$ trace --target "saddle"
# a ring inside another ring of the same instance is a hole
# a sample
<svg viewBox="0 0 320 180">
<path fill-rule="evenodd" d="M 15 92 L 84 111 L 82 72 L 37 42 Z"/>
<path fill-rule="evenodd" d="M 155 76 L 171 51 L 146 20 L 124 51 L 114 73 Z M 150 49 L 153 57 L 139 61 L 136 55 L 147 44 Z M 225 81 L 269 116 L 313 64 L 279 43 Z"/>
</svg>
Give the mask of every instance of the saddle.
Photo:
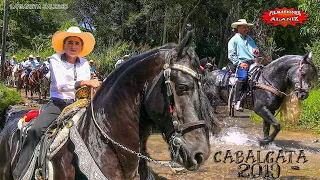
<svg viewBox="0 0 320 180">
<path fill-rule="evenodd" d="M 246 108 L 251 109 L 253 106 L 253 102 L 252 93 L 251 93 L 253 89 L 256 85 L 263 69 L 263 65 L 252 64 L 249 68 L 247 80 L 241 93 L 240 101 L 242 101 L 246 100 L 245 107 Z M 219 71 L 219 76 L 217 77 L 220 77 L 218 81 L 221 88 L 227 90 L 228 93 L 230 91 L 232 87 L 234 87 L 237 81 L 237 78 L 235 73 L 236 71 L 236 66 L 232 64 L 229 63 L 226 68 L 226 69 Z"/>
<path fill-rule="evenodd" d="M 22 176 L 23 179 L 28 179 L 33 176 L 34 169 L 36 169 L 35 173 L 36 179 L 45 179 L 48 167 L 49 162 L 60 149 L 66 142 L 69 137 L 69 129 L 75 124 L 76 124 L 90 103 L 90 101 L 94 94 L 94 92 L 91 92 L 91 87 L 87 87 L 85 86 L 76 91 L 77 101 L 70 105 L 65 107 L 54 123 L 49 126 L 41 139 L 34 152 L 34 155 L 32 159 L 29 163 L 28 168 L 23 171 L 25 173 Z M 26 137 L 27 131 L 32 125 L 32 119 L 29 115 L 30 120 L 26 123 L 26 116 L 23 116 L 19 122 L 24 122 L 24 126 L 20 129 L 20 149 L 23 142 L 22 142 Z M 31 111 L 26 114 L 30 114 L 35 111 Z M 39 113 L 36 115 L 32 115 L 34 119 Z M 45 107 L 40 108 L 43 110 Z"/>
</svg>

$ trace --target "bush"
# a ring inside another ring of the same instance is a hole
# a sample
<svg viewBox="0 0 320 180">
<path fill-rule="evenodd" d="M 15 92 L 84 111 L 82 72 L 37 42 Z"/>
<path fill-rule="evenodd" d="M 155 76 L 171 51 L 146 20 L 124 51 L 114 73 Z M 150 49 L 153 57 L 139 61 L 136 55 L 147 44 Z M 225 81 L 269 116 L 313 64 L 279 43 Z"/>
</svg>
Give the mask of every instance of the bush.
<svg viewBox="0 0 320 180">
<path fill-rule="evenodd" d="M 4 112 L 5 114 L 5 109 L 9 107 L 10 105 L 14 105 L 17 104 L 22 103 L 24 99 L 23 98 L 17 91 L 8 89 L 3 83 L 0 83 L 0 112 L 1 116 L 0 117 L 3 117 Z M 2 123 L 2 120 L 1 121 Z"/>
<path fill-rule="evenodd" d="M 300 115 L 300 117 L 301 125 L 308 128 L 312 127 L 317 129 L 318 132 L 320 132 L 320 105 L 319 107 L 320 101 L 320 89 L 318 89 L 310 92 L 309 97 L 305 100 L 301 102 L 302 112 Z"/>
<path fill-rule="evenodd" d="M 148 46 L 137 46 L 132 42 L 126 42 L 120 41 L 115 44 L 115 45 L 111 46 L 108 48 L 106 48 L 99 52 L 94 52 L 90 53 L 88 56 L 84 57 L 88 60 L 93 60 L 97 63 L 95 63 L 97 71 L 101 73 L 102 75 L 106 76 L 111 73 L 114 69 L 114 67 L 115 63 L 125 55 L 127 54 L 131 57 L 146 51 L 150 49 L 150 47 Z"/>
<path fill-rule="evenodd" d="M 314 41 L 311 45 L 309 45 L 306 47 L 307 51 L 312 52 L 313 56 L 312 55 L 312 60 L 314 64 L 317 68 L 318 69 L 318 73 L 320 73 L 320 46 L 320 41 L 316 40 L 318 41 Z M 320 87 L 320 77 L 318 80 L 318 87 Z"/>
</svg>

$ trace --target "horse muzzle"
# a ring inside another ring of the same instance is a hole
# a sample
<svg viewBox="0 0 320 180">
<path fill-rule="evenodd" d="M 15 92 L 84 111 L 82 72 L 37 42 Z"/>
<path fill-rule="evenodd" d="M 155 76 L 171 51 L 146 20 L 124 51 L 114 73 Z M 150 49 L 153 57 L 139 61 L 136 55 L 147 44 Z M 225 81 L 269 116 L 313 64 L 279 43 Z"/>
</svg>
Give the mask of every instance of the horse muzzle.
<svg viewBox="0 0 320 180">
<path fill-rule="evenodd" d="M 171 147 L 171 156 L 172 160 L 184 166 L 187 170 L 192 171 L 199 169 L 199 168 L 209 156 L 210 149 L 208 146 L 210 145 L 205 143 L 206 140 L 202 139 L 203 138 L 197 139 L 189 138 L 189 136 L 186 140 L 185 137 L 176 137 L 172 140 Z"/>
<path fill-rule="evenodd" d="M 296 95 L 299 100 L 305 100 L 308 96 L 309 95 L 308 91 L 296 91 Z"/>
</svg>

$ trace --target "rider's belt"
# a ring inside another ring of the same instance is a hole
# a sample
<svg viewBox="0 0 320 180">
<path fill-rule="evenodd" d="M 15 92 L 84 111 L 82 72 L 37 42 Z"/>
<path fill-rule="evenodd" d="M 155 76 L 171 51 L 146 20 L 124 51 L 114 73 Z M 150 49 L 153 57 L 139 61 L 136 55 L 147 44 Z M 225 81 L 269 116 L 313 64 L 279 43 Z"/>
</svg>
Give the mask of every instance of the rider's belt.
<svg viewBox="0 0 320 180">
<path fill-rule="evenodd" d="M 51 98 L 54 104 L 62 104 L 69 105 L 75 102 L 75 99 L 62 99 L 53 97 Z"/>
</svg>

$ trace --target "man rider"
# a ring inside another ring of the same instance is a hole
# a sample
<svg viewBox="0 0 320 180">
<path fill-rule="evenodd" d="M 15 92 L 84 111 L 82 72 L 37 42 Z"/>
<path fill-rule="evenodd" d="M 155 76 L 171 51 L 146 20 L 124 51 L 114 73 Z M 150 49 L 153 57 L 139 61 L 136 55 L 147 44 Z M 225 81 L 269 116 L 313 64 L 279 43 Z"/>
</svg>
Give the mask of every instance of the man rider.
<svg viewBox="0 0 320 180">
<path fill-rule="evenodd" d="M 29 55 L 29 60 L 27 60 L 24 64 L 24 68 L 25 68 L 27 72 L 26 71 L 26 76 L 29 77 L 30 73 L 33 71 L 35 71 L 38 65 L 38 63 L 35 59 L 34 61 L 34 58 L 32 54 Z"/>
<path fill-rule="evenodd" d="M 17 61 L 15 56 L 12 56 L 12 59 L 10 63 L 11 66 L 14 66 L 18 64 L 18 61 Z"/>
<path fill-rule="evenodd" d="M 232 29 L 233 28 L 237 28 L 237 33 L 229 40 L 228 45 L 228 58 L 232 63 L 238 67 L 237 70 L 237 80 L 235 90 L 235 95 L 233 103 L 234 106 L 235 104 L 235 108 L 238 112 L 242 110 L 240 99 L 240 88 L 241 90 L 244 83 L 245 81 L 246 83 L 249 66 L 258 60 L 259 59 L 255 58 L 259 53 L 258 47 L 256 45 L 253 39 L 248 35 L 247 34 L 249 27 L 253 25 L 252 23 L 247 23 L 246 19 L 239 19 L 238 21 L 231 24 Z"/>
</svg>

